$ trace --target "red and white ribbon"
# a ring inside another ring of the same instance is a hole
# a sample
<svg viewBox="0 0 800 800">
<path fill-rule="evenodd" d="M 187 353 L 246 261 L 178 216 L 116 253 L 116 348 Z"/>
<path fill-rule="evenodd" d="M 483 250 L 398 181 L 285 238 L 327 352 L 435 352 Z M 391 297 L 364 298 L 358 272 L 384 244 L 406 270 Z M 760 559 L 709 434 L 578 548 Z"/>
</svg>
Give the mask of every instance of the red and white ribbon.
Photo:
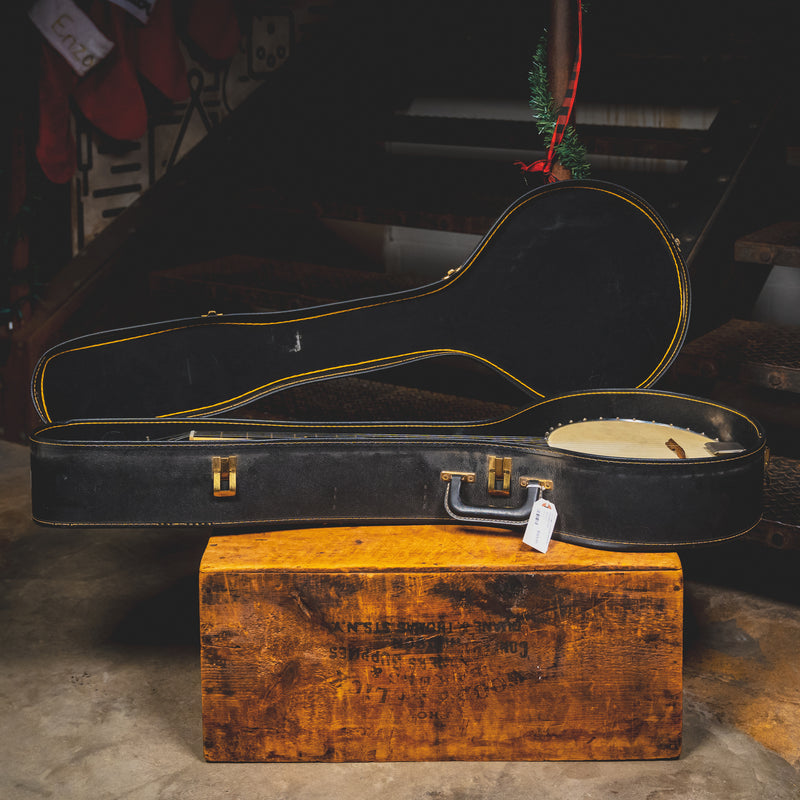
<svg viewBox="0 0 800 800">
<path fill-rule="evenodd" d="M 545 159 L 528 164 L 521 162 L 515 162 L 515 165 L 520 167 L 523 172 L 542 172 L 546 182 L 551 183 L 558 182 L 558 178 L 553 175 L 552 169 L 556 159 L 556 149 L 563 139 L 573 111 L 582 62 L 582 1 L 578 0 L 577 7 L 577 41 L 575 55 L 564 98 L 560 100 L 561 104 L 558 111 L 556 122 Z"/>
</svg>

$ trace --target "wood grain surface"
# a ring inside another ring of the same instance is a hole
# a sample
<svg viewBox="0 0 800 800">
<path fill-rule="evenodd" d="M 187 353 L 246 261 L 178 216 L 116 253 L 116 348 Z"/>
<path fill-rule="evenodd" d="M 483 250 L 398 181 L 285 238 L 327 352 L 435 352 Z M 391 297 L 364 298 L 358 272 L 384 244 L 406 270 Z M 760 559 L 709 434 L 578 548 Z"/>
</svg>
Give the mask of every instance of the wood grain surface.
<svg viewBox="0 0 800 800">
<path fill-rule="evenodd" d="M 618 759 L 675 757 L 679 754 L 681 737 L 682 573 L 676 554 L 604 553 L 555 542 L 548 554 L 537 554 L 512 535 L 441 526 L 326 529 L 212 538 L 201 565 L 202 690 L 205 755 L 209 761 L 348 761 Z"/>
</svg>

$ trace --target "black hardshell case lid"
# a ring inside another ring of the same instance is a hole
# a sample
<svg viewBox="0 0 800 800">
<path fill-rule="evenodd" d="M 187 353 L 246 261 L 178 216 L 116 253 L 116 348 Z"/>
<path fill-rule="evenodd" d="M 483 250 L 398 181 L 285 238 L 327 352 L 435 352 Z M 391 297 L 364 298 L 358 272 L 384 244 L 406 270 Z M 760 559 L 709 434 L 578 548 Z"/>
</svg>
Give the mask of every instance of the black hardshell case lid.
<svg viewBox="0 0 800 800">
<path fill-rule="evenodd" d="M 32 377 L 32 397 L 44 422 L 80 419 L 178 417 L 218 415 L 290 386 L 348 375 L 358 375 L 423 359 L 445 356 L 466 356 L 494 369 L 536 401 L 581 389 L 649 388 L 668 367 L 683 344 L 689 317 L 690 294 L 687 274 L 676 242 L 656 212 L 645 201 L 624 188 L 595 181 L 567 181 L 541 187 L 520 197 L 503 213 L 465 263 L 440 280 L 413 290 L 298 310 L 195 317 L 97 333 L 65 342 L 43 354 Z"/>
</svg>

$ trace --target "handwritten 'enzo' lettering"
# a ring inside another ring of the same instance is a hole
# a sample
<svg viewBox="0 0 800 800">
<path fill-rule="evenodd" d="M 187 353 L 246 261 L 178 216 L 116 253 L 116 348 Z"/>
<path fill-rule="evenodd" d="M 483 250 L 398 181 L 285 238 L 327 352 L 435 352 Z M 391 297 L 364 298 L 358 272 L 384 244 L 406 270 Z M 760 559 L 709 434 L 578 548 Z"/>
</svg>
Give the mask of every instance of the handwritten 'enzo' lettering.
<svg viewBox="0 0 800 800">
<path fill-rule="evenodd" d="M 96 57 L 94 53 L 88 52 L 87 45 L 79 43 L 74 34 L 70 32 L 70 26 L 74 25 L 74 20 L 67 14 L 63 12 L 52 24 L 51 29 L 57 38 L 59 38 L 63 46 L 76 61 L 81 64 L 87 69 L 91 67 L 95 62 Z"/>
</svg>

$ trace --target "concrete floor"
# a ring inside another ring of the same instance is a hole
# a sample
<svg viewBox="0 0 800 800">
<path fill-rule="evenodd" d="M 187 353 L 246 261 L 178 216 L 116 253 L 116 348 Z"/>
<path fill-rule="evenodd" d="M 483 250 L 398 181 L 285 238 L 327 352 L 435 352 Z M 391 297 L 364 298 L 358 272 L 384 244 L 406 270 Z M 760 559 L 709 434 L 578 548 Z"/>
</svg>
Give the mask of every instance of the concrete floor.
<svg viewBox="0 0 800 800">
<path fill-rule="evenodd" d="M 374 797 L 422 800 L 474 800 L 501 797 L 558 798 L 736 800 L 800 798 L 800 605 L 795 556 L 756 549 L 747 558 L 722 549 L 685 557 L 686 599 L 684 750 L 679 760 L 654 762 L 550 763 L 207 764 L 202 755 L 197 594 L 197 571 L 208 534 L 173 531 L 66 531 L 37 528 L 29 520 L 28 451 L 22 446 L 0 442 L 0 665 L 0 799 L 13 800 L 47 797 L 73 799 L 262 798 L 266 800 Z M 731 568 L 729 552 L 739 556 Z"/>
</svg>

